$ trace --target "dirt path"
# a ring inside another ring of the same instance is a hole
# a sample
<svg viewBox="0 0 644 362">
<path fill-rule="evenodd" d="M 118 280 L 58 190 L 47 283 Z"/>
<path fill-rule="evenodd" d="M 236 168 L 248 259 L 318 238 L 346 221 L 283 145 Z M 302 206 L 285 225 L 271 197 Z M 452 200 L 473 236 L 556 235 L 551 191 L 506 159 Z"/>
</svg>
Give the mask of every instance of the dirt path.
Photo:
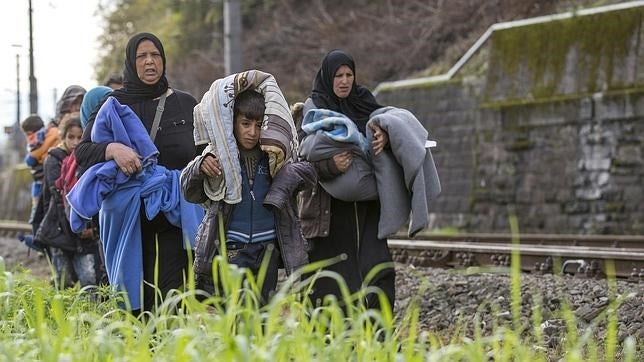
<svg viewBox="0 0 644 362">
<path fill-rule="evenodd" d="M 6 237 L 2 236 L 0 239 L 0 255 L 4 260 L 8 271 L 13 271 L 20 268 L 29 269 L 34 276 L 40 278 L 48 278 L 50 274 L 47 260 L 39 253 L 30 249 L 21 242 L 15 237 Z"/>
</svg>

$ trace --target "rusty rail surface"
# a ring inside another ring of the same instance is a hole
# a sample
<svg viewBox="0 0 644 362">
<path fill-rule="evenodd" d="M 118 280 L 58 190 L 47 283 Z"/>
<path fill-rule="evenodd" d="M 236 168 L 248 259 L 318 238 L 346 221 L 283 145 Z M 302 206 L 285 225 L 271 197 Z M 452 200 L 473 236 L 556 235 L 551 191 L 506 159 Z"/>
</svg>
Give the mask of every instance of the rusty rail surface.
<svg viewBox="0 0 644 362">
<path fill-rule="evenodd" d="M 0 220 L 0 236 L 14 236 L 18 234 L 23 233 L 27 234 L 32 232 L 32 228 L 30 224 L 22 222 L 7 220 Z"/>
<path fill-rule="evenodd" d="M 520 256 L 522 271 L 542 273 L 568 273 L 588 277 L 603 277 L 611 274 L 613 268 L 615 276 L 635 281 L 644 281 L 644 236 L 634 235 L 566 235 L 544 234 L 523 234 L 518 236 L 513 245 L 513 236 L 509 234 L 482 234 L 425 234 L 412 239 L 401 236 L 388 240 L 395 261 L 420 266 L 461 268 L 472 267 L 510 267 L 512 252 L 516 250 Z"/>
</svg>

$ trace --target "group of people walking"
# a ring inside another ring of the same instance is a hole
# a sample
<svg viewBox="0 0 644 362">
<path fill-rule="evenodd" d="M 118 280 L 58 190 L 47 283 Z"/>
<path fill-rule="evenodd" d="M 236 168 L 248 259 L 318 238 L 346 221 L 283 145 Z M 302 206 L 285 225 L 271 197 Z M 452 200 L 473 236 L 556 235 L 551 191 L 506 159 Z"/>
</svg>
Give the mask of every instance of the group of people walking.
<svg viewBox="0 0 644 362">
<path fill-rule="evenodd" d="M 355 63 L 349 54 L 336 49 L 325 56 L 314 80 L 311 95 L 297 112 L 292 113 L 273 75 L 253 69 L 216 80 L 199 102 L 191 95 L 170 86 L 166 76 L 166 55 L 161 41 L 151 33 L 139 33 L 131 38 L 126 47 L 122 87 L 112 91 L 103 87 L 72 97 L 79 109 L 61 105 L 61 111 L 70 109 L 71 117 L 57 119 L 61 145 L 50 150 L 45 163 L 44 190 L 61 191 L 55 182 L 68 154 L 74 157 L 77 180 L 63 196 L 65 215 L 74 235 L 80 236 L 95 225 L 92 241 L 65 252 L 70 266 L 61 265 L 56 246 L 46 246 L 58 277 L 65 275 L 68 282 L 81 281 L 81 285 L 105 282 L 101 272 L 107 276 L 107 282 L 128 295 L 128 308 L 134 311 L 152 310 L 170 290 L 183 288 L 188 280 L 190 249 L 194 252 L 194 270 L 197 287 L 209 294 L 220 293 L 213 262 L 217 255 L 225 256 L 227 261 L 258 274 L 263 261 L 268 263 L 259 301 L 267 303 L 277 284 L 279 267 L 291 273 L 312 262 L 332 260 L 322 268 L 339 273 L 352 293 L 370 284 L 382 292 L 389 305 L 382 305 L 378 296 L 369 293 L 364 303 L 371 308 L 393 308 L 395 297 L 395 271 L 386 238 L 392 232 L 383 229 L 378 183 L 377 159 L 394 152 L 388 129 L 393 122 L 371 122 L 371 115 L 384 110 L 368 89 L 357 84 Z M 318 272 L 302 276 L 313 281 L 311 303 L 320 305 L 328 295 L 342 298 L 335 278 L 317 278 Z M 427 202 L 437 195 L 440 189 L 435 169 L 427 174 Z M 375 189 L 366 196 L 346 185 L 355 183 Z M 400 187 L 405 188 L 405 178 L 400 178 Z M 419 152 L 431 154 L 423 145 Z M 53 156 L 59 148 L 63 157 Z M 378 265 L 377 273 L 369 272 Z"/>
</svg>

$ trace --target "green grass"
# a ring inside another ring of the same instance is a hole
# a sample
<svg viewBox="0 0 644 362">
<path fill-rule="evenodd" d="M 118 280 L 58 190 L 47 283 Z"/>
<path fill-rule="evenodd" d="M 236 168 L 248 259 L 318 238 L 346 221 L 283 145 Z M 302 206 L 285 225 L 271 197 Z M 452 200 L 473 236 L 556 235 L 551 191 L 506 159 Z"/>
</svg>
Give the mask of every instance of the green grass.
<svg viewBox="0 0 644 362">
<path fill-rule="evenodd" d="M 407 308 L 395 317 L 389 313 L 382 314 L 359 306 L 348 309 L 346 319 L 337 300 L 328 297 L 322 306 L 314 307 L 302 298 L 310 287 L 308 281 L 300 282 L 299 275 L 294 275 L 283 283 L 268 305 L 260 307 L 257 296 L 260 284 L 247 272 L 217 258 L 213 270 L 226 280 L 221 295 L 215 295 L 202 302 L 197 302 L 193 280 L 187 281 L 190 287 L 184 292 L 174 292 L 164 298 L 155 311 L 137 318 L 118 307 L 123 298 L 106 288 L 95 290 L 57 290 L 45 281 L 33 279 L 26 272 L 7 272 L 0 257 L 0 361 L 130 361 L 334 361 L 487 361 L 491 357 L 499 361 L 547 361 L 552 353 L 545 345 L 539 326 L 542 322 L 540 309 L 533 310 L 531 326 L 519 323 L 520 275 L 512 262 L 512 323 L 498 322 L 492 333 L 485 334 L 476 322 L 473 336 L 466 333 L 467 325 L 459 323 L 448 333 L 420 329 L 420 301 L 431 288 L 431 281 L 424 281 Z M 595 341 L 592 330 L 577 331 L 574 314 L 568 308 L 562 311 L 567 327 L 563 349 L 555 355 L 567 361 L 595 360 L 600 359 L 611 360 L 619 348 L 620 360 L 635 361 L 636 342 L 631 337 L 619 346 L 616 337 L 616 311 L 621 299 L 611 294 L 612 305 L 593 324 L 608 323 L 606 342 Z M 365 291 L 353 294 L 344 286 L 344 302 L 363 300 Z M 340 277 L 324 271 L 311 278 Z M 380 293 L 381 303 L 387 299 Z M 319 267 L 320 263 L 303 272 Z"/>
</svg>

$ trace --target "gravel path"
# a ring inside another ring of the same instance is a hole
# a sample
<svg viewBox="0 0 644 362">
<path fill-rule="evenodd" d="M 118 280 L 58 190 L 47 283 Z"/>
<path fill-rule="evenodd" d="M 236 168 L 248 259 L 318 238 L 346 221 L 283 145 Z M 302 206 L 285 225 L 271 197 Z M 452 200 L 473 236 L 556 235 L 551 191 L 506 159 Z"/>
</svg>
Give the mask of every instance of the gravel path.
<svg viewBox="0 0 644 362">
<path fill-rule="evenodd" d="M 468 274 L 463 271 L 425 268 L 417 268 L 407 265 L 398 265 L 397 270 L 397 296 L 396 309 L 397 313 L 403 312 L 408 304 L 417 296 L 421 288 L 426 288 L 418 302 L 421 308 L 420 319 L 421 329 L 440 334 L 451 335 L 455 328 L 461 328 L 461 333 L 468 337 L 473 337 L 475 315 L 479 314 L 483 334 L 491 334 L 494 324 L 511 326 L 511 278 L 506 274 L 477 273 Z M 618 309 L 618 337 L 621 343 L 628 335 L 636 337 L 640 353 L 644 356 L 644 283 L 630 283 L 622 280 L 615 283 L 614 293 L 609 293 L 608 281 L 565 276 L 521 274 L 521 325 L 532 329 L 532 310 L 536 303 L 541 306 L 542 322 L 540 326 L 546 345 L 551 348 L 559 346 L 567 327 L 561 313 L 567 302 L 575 316 L 579 335 L 583 334 L 596 318 L 606 311 L 614 294 L 624 299 Z M 601 321 L 595 331 L 596 340 L 603 340 L 606 333 L 606 323 Z"/>
<path fill-rule="evenodd" d="M 7 269 L 24 268 L 30 270 L 31 274 L 40 278 L 48 278 L 50 274 L 48 264 L 45 258 L 40 254 L 30 249 L 15 237 L 0 237 L 0 256 L 4 259 Z"/>
</svg>

